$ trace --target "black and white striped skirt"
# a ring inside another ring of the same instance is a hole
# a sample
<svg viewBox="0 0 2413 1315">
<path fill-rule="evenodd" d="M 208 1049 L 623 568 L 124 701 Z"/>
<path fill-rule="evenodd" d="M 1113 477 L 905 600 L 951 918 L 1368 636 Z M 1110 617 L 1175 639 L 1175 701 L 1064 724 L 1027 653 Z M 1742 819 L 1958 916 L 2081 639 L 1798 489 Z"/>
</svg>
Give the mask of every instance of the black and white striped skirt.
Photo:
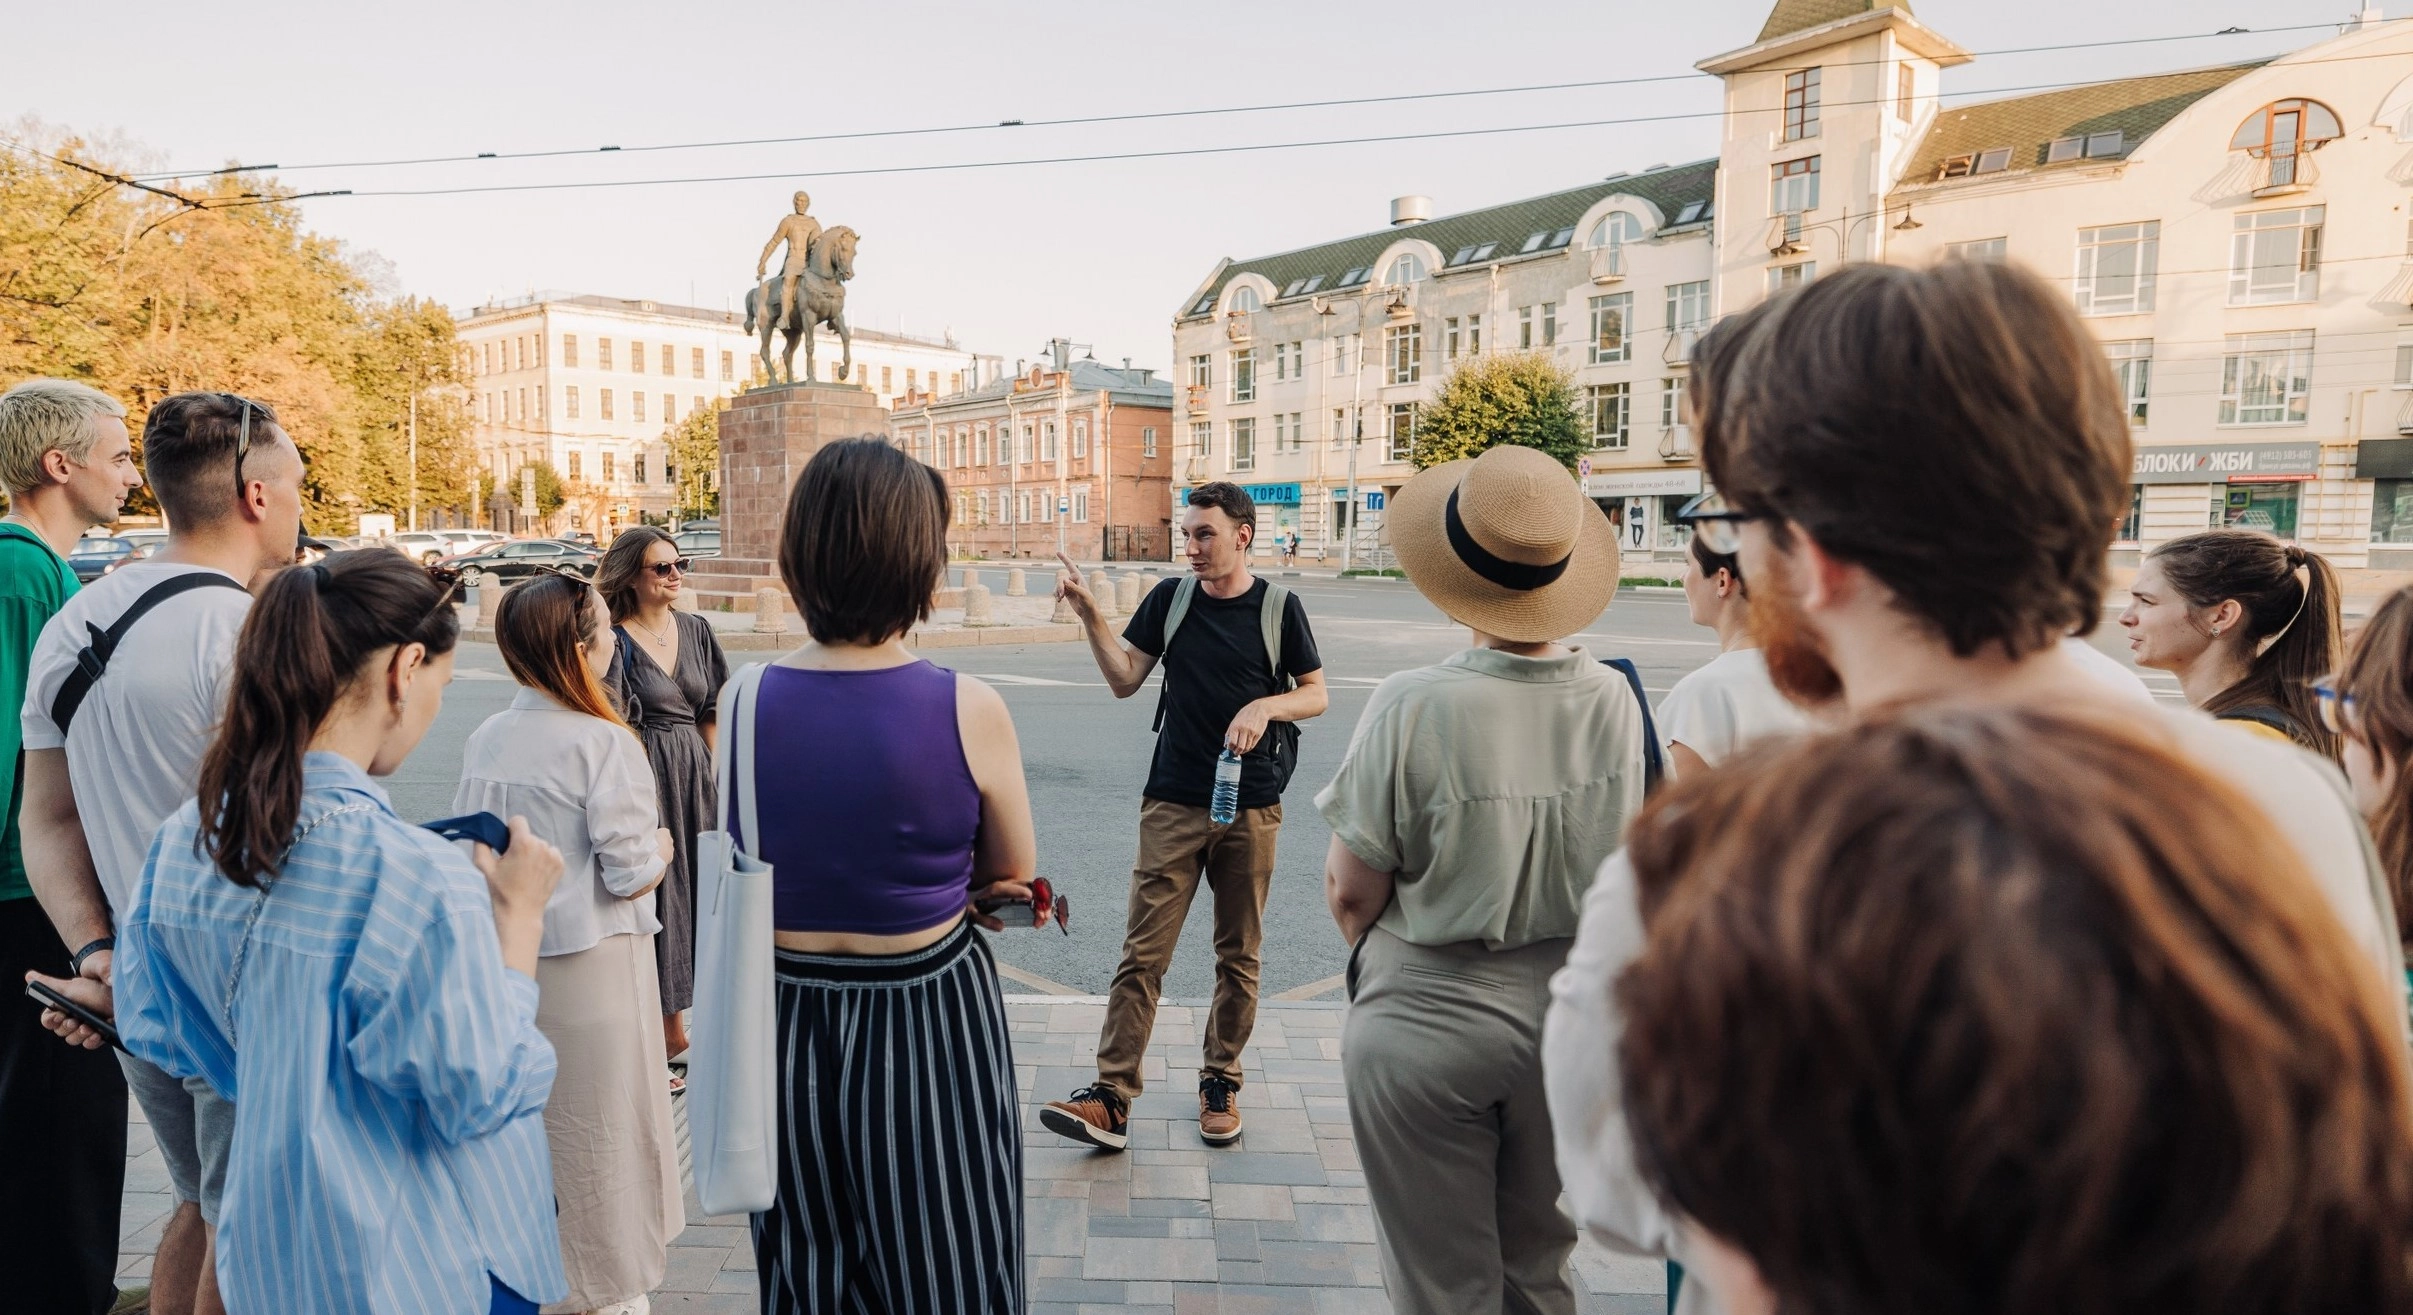
<svg viewBox="0 0 2413 1315">
<path fill-rule="evenodd" d="M 777 951 L 780 1150 L 778 1199 L 752 1219 L 765 1313 L 1020 1313 L 1025 1289 L 1022 1163 L 1016 1087 L 1002 997 L 990 950 L 968 922 L 930 947 L 898 956 L 842 956 Z"/>
</svg>

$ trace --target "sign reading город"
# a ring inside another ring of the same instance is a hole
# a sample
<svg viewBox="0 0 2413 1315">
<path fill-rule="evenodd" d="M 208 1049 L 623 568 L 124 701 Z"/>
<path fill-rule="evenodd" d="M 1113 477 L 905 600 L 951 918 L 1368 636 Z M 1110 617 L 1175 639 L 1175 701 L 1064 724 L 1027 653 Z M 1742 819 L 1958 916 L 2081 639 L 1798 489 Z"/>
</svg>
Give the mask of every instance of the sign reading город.
<svg viewBox="0 0 2413 1315">
<path fill-rule="evenodd" d="M 2143 484 L 2202 484 L 2232 482 L 2297 482 L 2313 480 L 2318 474 L 2320 448 L 2317 443 L 2275 443 L 2265 444 L 2137 446 L 2132 463 L 2132 482 Z"/>
</svg>

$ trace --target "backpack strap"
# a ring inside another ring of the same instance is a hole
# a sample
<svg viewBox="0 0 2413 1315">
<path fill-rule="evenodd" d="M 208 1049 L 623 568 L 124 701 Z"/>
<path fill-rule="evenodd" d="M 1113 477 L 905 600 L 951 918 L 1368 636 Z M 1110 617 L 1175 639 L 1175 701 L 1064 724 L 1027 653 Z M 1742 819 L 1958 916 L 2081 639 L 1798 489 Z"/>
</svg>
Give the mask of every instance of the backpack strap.
<svg viewBox="0 0 2413 1315">
<path fill-rule="evenodd" d="M 179 574 L 151 586 L 105 630 L 86 622 L 90 642 L 76 655 L 76 667 L 68 673 L 54 697 L 50 711 L 51 720 L 64 735 L 92 687 L 105 672 L 114 653 L 129 630 L 151 610 L 173 598 L 200 588 L 221 587 L 244 591 L 244 584 L 215 571 L 203 570 Z"/>
<path fill-rule="evenodd" d="M 2304 739 L 2304 729 L 2299 721 L 2283 709 L 2269 705 L 2248 705 L 2229 709 L 2216 715 L 2214 720 L 2246 722 L 2264 726 L 2283 734 L 2292 741 L 2302 743 Z"/>
<path fill-rule="evenodd" d="M 1196 575 L 1185 575 L 1177 583 L 1166 617 L 1160 645 L 1159 664 L 1169 657 L 1173 638 L 1191 607 L 1198 585 Z M 1170 668 L 1166 666 L 1159 679 L 1160 694 L 1151 731 L 1161 732 L 1165 714 L 1165 691 L 1169 682 Z"/>
<path fill-rule="evenodd" d="M 732 849 L 744 854 L 758 841 L 758 807 L 754 788 L 755 752 L 753 719 L 757 705 L 757 692 L 766 664 L 756 663 L 745 666 L 723 689 L 716 721 L 719 727 L 714 751 L 716 775 L 719 787 L 720 827 L 732 836 Z"/>
<path fill-rule="evenodd" d="M 1664 777 L 1664 764 L 1652 712 L 1637 668 L 1630 658 L 1604 658 L 1602 663 L 1620 672 L 1626 680 L 1636 699 L 1642 718 L 1645 797 L 1657 791 Z"/>
<path fill-rule="evenodd" d="M 1278 690 L 1286 691 L 1294 686 L 1284 674 L 1282 666 L 1282 634 L 1290 592 L 1285 586 L 1269 581 L 1267 591 L 1261 603 L 1260 618 L 1261 637 L 1268 656 L 1273 682 Z"/>
</svg>

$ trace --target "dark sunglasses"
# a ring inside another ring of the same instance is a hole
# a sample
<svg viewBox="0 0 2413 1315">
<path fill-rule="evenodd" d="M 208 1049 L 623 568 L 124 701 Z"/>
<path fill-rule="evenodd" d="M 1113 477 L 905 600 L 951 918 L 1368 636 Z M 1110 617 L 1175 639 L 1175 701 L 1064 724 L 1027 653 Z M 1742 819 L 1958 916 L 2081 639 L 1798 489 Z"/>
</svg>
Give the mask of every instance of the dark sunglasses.
<svg viewBox="0 0 2413 1315">
<path fill-rule="evenodd" d="M 674 572 L 682 576 L 693 569 L 693 558 L 681 557 L 672 561 L 646 564 L 645 568 L 659 578 L 668 579 Z"/>
<path fill-rule="evenodd" d="M 249 446 L 253 411 L 262 409 L 258 403 L 240 395 L 222 392 L 218 395 L 237 405 L 241 412 L 241 421 L 234 462 L 234 471 L 239 503 L 246 499 L 248 484 L 243 475 L 244 462 Z"/>
</svg>

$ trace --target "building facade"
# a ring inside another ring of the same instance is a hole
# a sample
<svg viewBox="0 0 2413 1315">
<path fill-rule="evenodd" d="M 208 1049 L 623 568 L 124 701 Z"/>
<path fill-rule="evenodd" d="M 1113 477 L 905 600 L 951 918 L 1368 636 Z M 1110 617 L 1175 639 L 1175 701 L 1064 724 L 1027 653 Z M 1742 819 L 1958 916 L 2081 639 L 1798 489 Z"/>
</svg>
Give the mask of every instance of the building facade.
<svg viewBox="0 0 2413 1315">
<path fill-rule="evenodd" d="M 951 395 L 912 394 L 898 400 L 891 418 L 891 438 L 901 449 L 941 471 L 953 500 L 949 550 L 956 557 L 1048 559 L 1061 550 L 1079 559 L 1165 561 L 1171 556 L 1172 386 L 1147 369 L 1105 367 L 1092 359 L 1074 360 L 1069 341 L 1051 343 L 1051 357 L 1019 374 Z"/>
<path fill-rule="evenodd" d="M 660 519 L 673 507 L 677 474 L 666 433 L 687 416 L 761 380 L 758 344 L 737 313 L 591 295 L 541 294 L 483 305 L 458 318 L 458 339 L 465 355 L 476 453 L 497 492 L 486 519 L 500 529 L 531 531 L 519 507 L 520 469 L 532 462 L 549 462 L 572 495 L 546 531 L 584 530 L 604 534 L 645 517 Z M 916 391 L 959 392 L 995 380 L 1001 361 L 943 342 L 858 329 L 853 332 L 854 382 L 876 392 L 884 404 Z M 835 335 L 822 331 L 815 361 L 833 381 L 841 353 Z"/>
<path fill-rule="evenodd" d="M 1260 542 L 1295 527 L 1310 556 L 1371 558 L 1381 505 L 1408 475 L 1405 434 L 1456 358 L 1487 351 L 1544 350 L 1573 375 L 1595 443 L 1581 470 L 1631 558 L 1680 558 L 1683 532 L 1668 517 L 1704 484 L 1679 402 L 1691 342 L 1713 321 L 1852 261 L 2016 260 L 2067 289 L 2123 384 L 2138 447 L 2131 508 L 2114 560 L 2179 535 L 2221 524 L 2261 527 L 2351 566 L 2413 567 L 2413 23 L 2366 12 L 2336 37 L 2274 59 L 2146 75 L 1988 102 L 1942 105 L 1942 73 L 1972 58 L 1897 1 L 1781 0 L 1752 44 L 1699 64 L 1726 84 L 1720 156 L 1618 176 L 1565 192 L 1429 221 L 1422 198 L 1401 198 L 1387 229 L 1294 252 L 1221 264 L 1180 306 L 1175 326 L 1182 483 L 1232 477 L 1272 494 Z"/>
</svg>

